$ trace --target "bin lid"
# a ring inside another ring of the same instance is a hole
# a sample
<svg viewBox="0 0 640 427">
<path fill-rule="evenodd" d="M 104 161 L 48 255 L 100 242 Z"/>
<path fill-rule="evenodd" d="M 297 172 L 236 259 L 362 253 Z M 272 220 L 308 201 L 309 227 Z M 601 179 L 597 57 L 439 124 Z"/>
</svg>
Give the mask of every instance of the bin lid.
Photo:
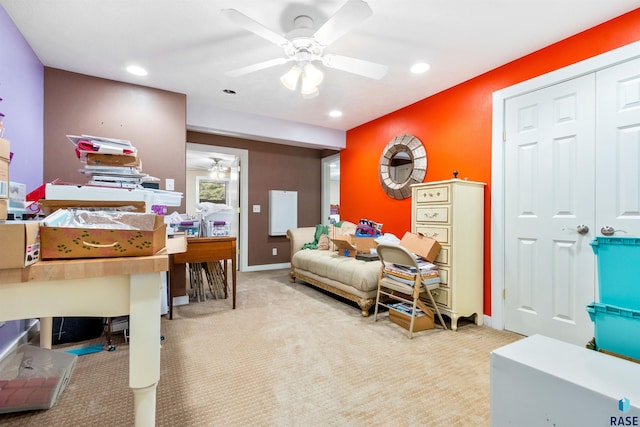
<svg viewBox="0 0 640 427">
<path fill-rule="evenodd" d="M 586 309 L 593 321 L 594 315 L 599 314 L 604 314 L 622 317 L 627 317 L 634 318 L 640 321 L 640 310 L 635 310 L 628 308 L 621 307 L 608 304 L 594 302 L 586 306 Z"/>
<path fill-rule="evenodd" d="M 621 245 L 636 246 L 640 246 L 640 237 L 625 237 L 603 236 L 596 236 L 589 244 L 591 245 L 592 249 L 597 256 L 598 252 L 599 245 Z"/>
</svg>

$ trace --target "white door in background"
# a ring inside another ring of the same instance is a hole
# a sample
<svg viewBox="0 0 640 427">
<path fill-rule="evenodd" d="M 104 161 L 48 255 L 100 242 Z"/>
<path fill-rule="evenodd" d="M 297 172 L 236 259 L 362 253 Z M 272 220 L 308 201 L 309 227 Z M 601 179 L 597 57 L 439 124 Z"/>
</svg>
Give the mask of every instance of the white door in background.
<svg viewBox="0 0 640 427">
<path fill-rule="evenodd" d="M 538 333 L 583 346 L 593 336 L 593 324 L 584 309 L 587 304 L 597 300 L 595 257 L 588 243 L 606 226 L 617 236 L 640 236 L 640 59 L 635 59 L 594 73 L 508 100 L 505 107 L 505 281 L 505 328 L 526 335 Z"/>
<path fill-rule="evenodd" d="M 588 75 L 508 100 L 505 107 L 505 329 L 525 335 L 541 334 L 584 346 L 593 335 L 593 326 L 584 307 L 594 300 L 594 256 L 589 243 L 593 237 L 593 230 L 585 231 L 580 226 L 593 227 L 594 219 L 595 152 L 594 105 L 595 75 Z"/>
<path fill-rule="evenodd" d="M 594 232 L 602 236 L 601 227 L 609 226 L 615 231 L 615 236 L 640 236 L 640 58 L 598 72 L 596 76 L 597 86 L 596 98 L 598 108 L 596 156 L 597 169 L 596 178 L 596 220 Z"/>
</svg>

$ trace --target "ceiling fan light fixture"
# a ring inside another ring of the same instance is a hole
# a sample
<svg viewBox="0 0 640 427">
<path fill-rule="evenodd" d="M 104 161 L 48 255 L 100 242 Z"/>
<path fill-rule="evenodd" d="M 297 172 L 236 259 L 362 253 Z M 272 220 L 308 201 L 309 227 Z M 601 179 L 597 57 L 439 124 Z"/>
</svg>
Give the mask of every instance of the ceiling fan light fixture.
<svg viewBox="0 0 640 427">
<path fill-rule="evenodd" d="M 296 90 L 297 85 L 302 71 L 298 65 L 296 64 L 286 73 L 282 76 L 280 80 L 283 85 L 288 89 L 292 91 Z"/>
<path fill-rule="evenodd" d="M 303 85 L 308 84 L 314 86 L 318 86 L 323 80 L 323 75 L 322 71 L 317 68 L 311 63 L 308 63 L 304 65 Z"/>
<path fill-rule="evenodd" d="M 304 99 L 310 99 L 315 97 L 319 95 L 319 92 L 316 86 L 311 86 L 307 87 L 303 86 L 302 90 L 301 88 L 301 93 Z"/>
</svg>

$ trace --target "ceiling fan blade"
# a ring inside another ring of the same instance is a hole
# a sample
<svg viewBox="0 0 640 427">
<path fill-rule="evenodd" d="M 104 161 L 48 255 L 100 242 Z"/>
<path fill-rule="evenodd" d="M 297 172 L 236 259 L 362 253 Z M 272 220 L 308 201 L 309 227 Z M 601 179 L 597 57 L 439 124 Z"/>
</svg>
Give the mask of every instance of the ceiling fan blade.
<svg viewBox="0 0 640 427">
<path fill-rule="evenodd" d="M 388 70 L 388 66 L 358 59 L 339 55 L 327 54 L 322 59 L 322 63 L 327 67 L 344 71 L 356 74 L 378 80 L 385 76 Z"/>
<path fill-rule="evenodd" d="M 279 46 L 284 46 L 289 42 L 286 38 L 261 24 L 244 14 L 234 9 L 222 9 L 221 13 L 238 25 L 251 32 Z"/>
<path fill-rule="evenodd" d="M 236 69 L 225 72 L 224 74 L 229 77 L 236 77 L 248 74 L 257 71 L 262 70 L 274 66 L 283 64 L 290 61 L 290 58 L 277 58 L 273 59 L 254 64 Z"/>
<path fill-rule="evenodd" d="M 329 45 L 342 36 L 358 24 L 370 16 L 373 12 L 367 3 L 361 0 L 349 0 L 326 22 L 325 22 L 313 37 L 317 42 L 325 46 Z"/>
</svg>

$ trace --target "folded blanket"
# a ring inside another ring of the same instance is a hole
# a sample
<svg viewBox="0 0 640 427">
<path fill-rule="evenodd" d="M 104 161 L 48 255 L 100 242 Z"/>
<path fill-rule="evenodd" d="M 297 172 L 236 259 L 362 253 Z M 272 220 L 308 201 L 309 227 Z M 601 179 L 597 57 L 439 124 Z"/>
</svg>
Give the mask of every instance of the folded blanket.
<svg viewBox="0 0 640 427">
<path fill-rule="evenodd" d="M 302 247 L 302 249 L 317 249 L 318 247 L 318 242 L 320 238 L 320 236 L 324 234 L 328 234 L 328 226 L 320 224 L 317 224 L 314 236 L 314 240 L 313 242 L 305 243 Z"/>
</svg>

